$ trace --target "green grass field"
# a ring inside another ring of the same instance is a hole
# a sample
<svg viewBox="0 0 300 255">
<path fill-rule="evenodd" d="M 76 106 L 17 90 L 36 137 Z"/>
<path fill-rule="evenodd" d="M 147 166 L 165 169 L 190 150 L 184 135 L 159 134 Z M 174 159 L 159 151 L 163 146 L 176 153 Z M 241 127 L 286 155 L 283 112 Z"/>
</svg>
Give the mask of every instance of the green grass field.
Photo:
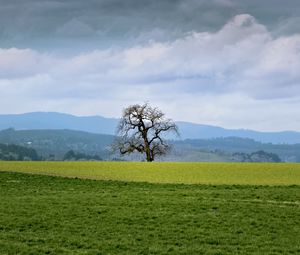
<svg viewBox="0 0 300 255">
<path fill-rule="evenodd" d="M 300 254 L 300 192 L 299 177 L 300 167 L 296 164 L 252 164 L 208 163 L 149 163 L 102 162 L 98 163 L 82 162 L 0 162 L 0 255 L 27 254 L 203 254 L 211 255 L 224 254 Z M 85 178 L 65 178 L 60 176 Z"/>
<path fill-rule="evenodd" d="M 133 162 L 2 162 L 0 164 L 0 171 L 8 171 L 41 174 L 71 177 L 76 177 L 103 180 L 134 181 L 137 182 L 163 183 L 207 184 L 235 184 L 258 185 L 300 185 L 300 164 L 274 163 L 275 164 L 267 163 L 187 163 L 161 162 L 157 163 Z"/>
</svg>

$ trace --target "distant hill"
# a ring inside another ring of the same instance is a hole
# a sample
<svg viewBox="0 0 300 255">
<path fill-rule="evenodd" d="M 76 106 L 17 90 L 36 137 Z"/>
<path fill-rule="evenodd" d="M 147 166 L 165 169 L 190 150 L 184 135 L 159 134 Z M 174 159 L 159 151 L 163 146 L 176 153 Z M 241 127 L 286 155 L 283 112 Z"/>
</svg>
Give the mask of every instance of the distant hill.
<svg viewBox="0 0 300 255">
<path fill-rule="evenodd" d="M 50 112 L 31 112 L 33 113 L 16 114 L 0 115 L 0 130 L 11 128 L 18 130 L 46 129 L 57 129 L 55 130 L 64 129 L 75 130 L 101 134 L 107 134 L 111 135 L 115 134 L 116 126 L 117 128 L 118 119 L 106 118 L 99 116 L 80 117 L 62 113 Z"/>
<path fill-rule="evenodd" d="M 17 130 L 44 129 L 64 129 L 75 130 L 99 134 L 103 134 L 114 135 L 119 120 L 115 118 L 107 118 L 99 116 L 80 117 L 67 114 L 51 112 L 34 112 L 32 113 L 16 114 L 0 115 L 0 130 L 6 129 L 11 127 Z M 253 139 L 260 142 L 277 144 L 282 143 L 293 144 L 300 143 L 300 132 L 287 131 L 279 132 L 261 132 L 243 129 L 227 129 L 220 127 L 178 121 L 177 124 L 181 134 L 180 139 L 209 139 L 223 137 L 236 137 Z"/>
<path fill-rule="evenodd" d="M 7 144 L 14 144 L 35 149 L 44 159 L 55 160 L 62 160 L 66 153 L 71 150 L 92 155 L 97 155 L 101 158 L 108 158 L 109 154 L 108 148 L 114 139 L 114 136 L 108 135 L 95 134 L 81 131 L 63 130 L 21 130 L 17 131 L 13 129 L 8 129 L 0 131 L 0 143 Z"/>
<path fill-rule="evenodd" d="M 96 134 L 81 131 L 67 130 L 21 130 L 8 129 L 0 131 L 0 143 L 8 145 L 14 144 L 35 150 L 44 160 L 62 160 L 66 157 L 66 153 L 72 151 L 74 155 L 70 158 L 83 157 L 82 154 L 94 156 L 92 158 L 100 158 L 104 160 L 111 160 L 119 156 L 110 154 L 110 146 L 115 137 L 111 135 Z M 158 160 L 169 161 L 227 161 L 235 161 L 236 159 L 253 155 L 253 153 L 261 151 L 278 155 L 282 161 L 295 162 L 300 162 L 300 144 L 288 145 L 290 144 L 274 144 L 258 142 L 247 138 L 227 137 L 229 138 L 201 139 L 193 139 L 179 140 L 168 141 L 173 145 L 173 149 L 169 155 Z M 142 160 L 144 155 L 122 158 L 126 160 Z"/>
<path fill-rule="evenodd" d="M 300 162 L 300 144 L 280 144 L 262 143 L 249 138 L 231 137 L 227 137 L 223 138 L 203 139 L 188 139 L 180 141 L 173 141 L 174 147 L 181 150 L 185 152 L 185 154 L 189 151 L 193 152 L 202 150 L 216 153 L 217 154 L 222 154 L 226 153 L 231 155 L 237 153 L 246 153 L 250 154 L 262 150 L 267 152 L 276 154 L 280 157 L 282 161 L 289 162 Z"/>
<path fill-rule="evenodd" d="M 227 129 L 220 127 L 207 125 L 197 124 L 186 122 L 177 122 L 181 135 L 182 139 L 208 139 L 219 138 L 232 137 L 247 138 L 252 139 L 256 141 L 265 143 L 282 144 L 286 143 L 289 144 L 293 144 L 300 143 L 300 132 L 291 131 L 273 132 L 262 132 L 244 129 Z"/>
</svg>

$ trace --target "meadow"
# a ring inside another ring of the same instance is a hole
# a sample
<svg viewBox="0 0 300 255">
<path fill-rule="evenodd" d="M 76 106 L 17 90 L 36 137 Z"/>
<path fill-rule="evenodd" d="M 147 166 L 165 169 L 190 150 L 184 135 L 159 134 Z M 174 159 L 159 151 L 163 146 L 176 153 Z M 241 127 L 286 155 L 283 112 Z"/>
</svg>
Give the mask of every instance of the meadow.
<svg viewBox="0 0 300 255">
<path fill-rule="evenodd" d="M 299 166 L 295 164 L 244 164 L 200 163 L 164 163 L 84 162 L 0 162 L 0 254 L 149 254 L 300 254 L 300 203 Z"/>
<path fill-rule="evenodd" d="M 276 163 L 203 163 L 169 162 L 154 162 L 150 163 L 140 162 L 16 162 L 0 161 L 0 171 L 7 171 L 70 177 L 85 178 L 99 180 L 110 180 L 158 183 L 172 183 L 195 184 L 214 184 L 218 185 L 223 184 L 260 185 L 300 185 L 300 164 Z"/>
</svg>

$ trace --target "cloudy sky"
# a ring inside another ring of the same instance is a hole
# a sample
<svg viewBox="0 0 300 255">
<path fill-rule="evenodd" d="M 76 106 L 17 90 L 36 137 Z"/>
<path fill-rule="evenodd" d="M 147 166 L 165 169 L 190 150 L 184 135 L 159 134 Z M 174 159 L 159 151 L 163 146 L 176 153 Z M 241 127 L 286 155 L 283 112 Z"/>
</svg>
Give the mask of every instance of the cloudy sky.
<svg viewBox="0 0 300 255">
<path fill-rule="evenodd" d="M 259 130 L 300 130 L 300 0 L 294 0 L 236 0 L 47 0 L 0 0 L 0 87 L 1 91 L 0 114 L 39 111 L 56 111 L 80 115 L 100 115 L 108 117 L 119 117 L 123 108 L 130 104 L 148 101 L 153 105 L 159 107 L 170 117 L 174 119 L 221 126 L 229 128 L 245 128 Z"/>
</svg>

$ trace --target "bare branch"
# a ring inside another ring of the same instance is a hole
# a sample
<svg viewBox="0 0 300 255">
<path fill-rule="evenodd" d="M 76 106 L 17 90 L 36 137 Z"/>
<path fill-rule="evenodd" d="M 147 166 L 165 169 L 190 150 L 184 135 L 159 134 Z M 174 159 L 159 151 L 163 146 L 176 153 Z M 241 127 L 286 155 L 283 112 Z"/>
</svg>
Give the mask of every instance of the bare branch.
<svg viewBox="0 0 300 255">
<path fill-rule="evenodd" d="M 145 153 L 147 161 L 153 161 L 156 156 L 164 155 L 171 149 L 162 136 L 165 133 L 172 132 L 178 135 L 178 130 L 176 125 L 171 119 L 167 119 L 164 113 L 157 108 L 152 107 L 147 103 L 141 105 L 138 104 L 130 106 L 123 110 L 123 114 L 117 129 L 118 141 L 116 141 L 115 146 L 121 154 L 129 154 L 134 152 Z"/>
</svg>

